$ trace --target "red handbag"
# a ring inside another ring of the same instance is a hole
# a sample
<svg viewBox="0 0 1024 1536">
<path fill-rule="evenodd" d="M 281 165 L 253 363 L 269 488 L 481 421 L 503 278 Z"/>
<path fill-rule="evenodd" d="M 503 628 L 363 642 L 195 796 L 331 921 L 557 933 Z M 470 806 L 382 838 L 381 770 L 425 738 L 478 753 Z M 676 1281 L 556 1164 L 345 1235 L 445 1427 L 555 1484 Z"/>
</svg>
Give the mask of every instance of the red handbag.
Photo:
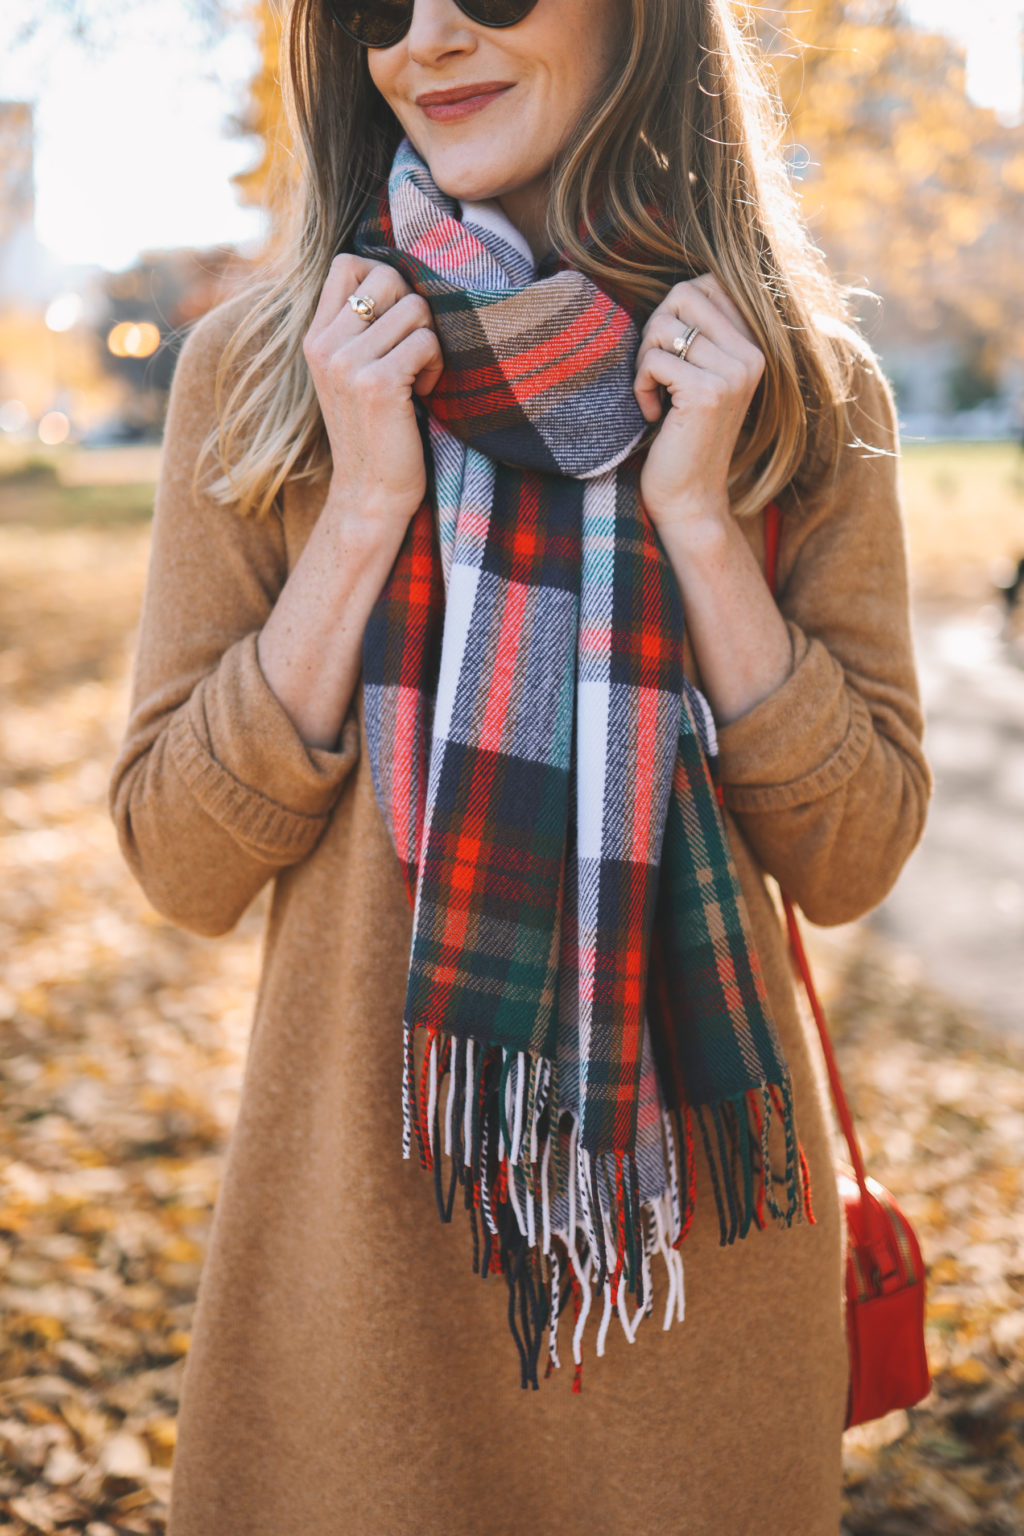
<svg viewBox="0 0 1024 1536">
<path fill-rule="evenodd" d="M 793 959 L 805 988 L 820 1038 L 836 1111 L 849 1151 L 851 1165 L 839 1164 L 837 1172 L 847 1231 L 846 1316 L 850 1364 L 850 1382 L 846 1424 L 847 1428 L 914 1405 L 927 1395 L 931 1382 L 925 1347 L 925 1270 L 919 1243 L 910 1223 L 885 1188 L 867 1175 L 839 1073 L 821 1003 L 815 989 L 793 905 L 783 891 L 782 896 Z M 780 512 L 774 501 L 765 512 L 766 577 L 775 594 Z"/>
</svg>

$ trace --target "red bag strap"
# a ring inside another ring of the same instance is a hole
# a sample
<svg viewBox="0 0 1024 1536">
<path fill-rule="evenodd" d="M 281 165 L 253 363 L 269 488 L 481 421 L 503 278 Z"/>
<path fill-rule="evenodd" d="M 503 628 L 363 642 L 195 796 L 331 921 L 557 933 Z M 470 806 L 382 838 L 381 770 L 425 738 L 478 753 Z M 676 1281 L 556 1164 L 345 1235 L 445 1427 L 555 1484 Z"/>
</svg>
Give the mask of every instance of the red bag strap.
<svg viewBox="0 0 1024 1536">
<path fill-rule="evenodd" d="M 804 986 L 819 1035 L 838 1118 L 849 1150 L 850 1158 L 860 1189 L 863 1207 L 867 1208 L 866 1174 L 862 1155 L 834 1054 L 823 1009 L 814 984 L 794 907 L 789 897 L 781 891 L 792 955 Z M 777 503 L 772 501 L 764 511 L 765 575 L 772 594 L 776 595 L 781 514 Z"/>
</svg>

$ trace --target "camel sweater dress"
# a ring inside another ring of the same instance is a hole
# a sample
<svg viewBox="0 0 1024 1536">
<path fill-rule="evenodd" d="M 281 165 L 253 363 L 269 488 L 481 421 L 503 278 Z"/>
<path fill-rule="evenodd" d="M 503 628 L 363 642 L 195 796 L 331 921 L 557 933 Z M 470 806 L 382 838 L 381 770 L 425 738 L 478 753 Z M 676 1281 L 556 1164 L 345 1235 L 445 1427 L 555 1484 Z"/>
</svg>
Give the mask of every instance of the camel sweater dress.
<svg viewBox="0 0 1024 1536">
<path fill-rule="evenodd" d="M 323 493 L 292 486 L 268 520 L 248 520 L 193 493 L 193 465 L 214 413 L 214 369 L 239 312 L 229 305 L 204 318 L 187 340 L 173 384 L 127 734 L 112 775 L 111 804 L 125 856 L 153 905 L 172 921 L 206 936 L 228 932 L 266 881 L 274 883 L 239 1118 L 232 1136 L 199 1293 L 180 1414 L 170 1536 L 560 1536 L 837 1535 L 847 1368 L 842 1303 L 842 1238 L 819 1044 L 798 1011 L 783 937 L 765 876 L 776 877 L 815 923 L 853 920 L 882 900 L 921 833 L 929 791 L 909 624 L 905 550 L 895 458 L 847 447 L 837 487 L 816 507 L 784 501 L 778 591 L 794 648 L 792 674 L 777 691 L 719 734 L 727 828 L 793 1082 L 797 1128 L 809 1161 L 816 1224 L 763 1230 L 723 1249 L 705 1164 L 699 1159 L 696 1223 L 684 1244 L 686 1322 L 662 1332 L 663 1268 L 655 1262 L 656 1309 L 630 1345 L 614 1321 L 602 1360 L 587 1329 L 581 1394 L 573 1396 L 571 1361 L 533 1392 L 521 1390 L 502 1277 L 474 1276 L 466 1220 L 440 1224 L 430 1175 L 401 1157 L 401 1024 L 412 919 L 372 784 L 359 689 L 334 751 L 307 748 L 261 674 L 255 641 L 317 517 Z M 865 441 L 896 449 L 892 394 L 869 354 L 859 364 L 853 425 Z M 763 561 L 763 530 L 755 517 L 747 533 Z"/>
</svg>

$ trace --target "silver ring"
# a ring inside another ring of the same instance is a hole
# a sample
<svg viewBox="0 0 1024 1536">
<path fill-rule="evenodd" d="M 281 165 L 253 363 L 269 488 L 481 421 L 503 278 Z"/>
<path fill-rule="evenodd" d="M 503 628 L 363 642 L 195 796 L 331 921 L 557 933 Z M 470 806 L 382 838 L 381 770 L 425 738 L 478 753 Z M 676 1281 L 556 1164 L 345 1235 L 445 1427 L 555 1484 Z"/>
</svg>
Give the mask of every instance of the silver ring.
<svg viewBox="0 0 1024 1536">
<path fill-rule="evenodd" d="M 368 324 L 375 320 L 375 303 L 372 297 L 359 294 L 352 294 L 347 301 L 349 305 L 358 316 Z"/>
<path fill-rule="evenodd" d="M 684 334 L 674 338 L 671 344 L 672 350 L 680 360 L 685 360 L 687 354 L 696 338 L 700 333 L 700 329 L 695 325 L 691 325 Z"/>
</svg>

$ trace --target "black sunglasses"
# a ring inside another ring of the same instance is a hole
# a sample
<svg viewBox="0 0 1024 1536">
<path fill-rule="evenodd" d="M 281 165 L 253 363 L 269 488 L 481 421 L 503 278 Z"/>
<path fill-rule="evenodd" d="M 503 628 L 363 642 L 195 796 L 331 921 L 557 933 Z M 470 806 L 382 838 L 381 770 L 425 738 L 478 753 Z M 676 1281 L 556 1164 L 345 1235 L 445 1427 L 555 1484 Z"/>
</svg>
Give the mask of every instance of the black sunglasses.
<svg viewBox="0 0 1024 1536">
<path fill-rule="evenodd" d="M 346 34 L 362 45 L 372 48 L 385 48 L 393 46 L 405 36 L 412 24 L 414 0 L 328 0 L 328 8 L 334 20 Z M 508 28 L 523 20 L 535 6 L 538 0 L 454 0 L 458 7 L 469 19 L 489 28 Z"/>
</svg>

